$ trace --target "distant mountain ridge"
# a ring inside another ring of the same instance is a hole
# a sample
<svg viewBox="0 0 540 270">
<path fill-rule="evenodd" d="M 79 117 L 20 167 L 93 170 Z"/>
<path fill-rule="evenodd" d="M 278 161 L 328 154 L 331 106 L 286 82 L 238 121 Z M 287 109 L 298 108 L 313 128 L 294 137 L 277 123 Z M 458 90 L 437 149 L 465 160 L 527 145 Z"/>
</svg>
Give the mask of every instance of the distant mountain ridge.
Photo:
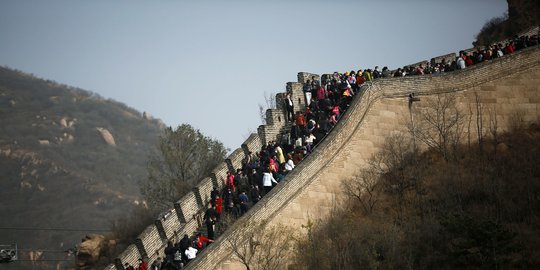
<svg viewBox="0 0 540 270">
<path fill-rule="evenodd" d="M 0 228 L 24 227 L 39 228 L 72 228 L 107 229 L 110 221 L 140 203 L 138 181 L 146 176 L 146 164 L 148 155 L 154 150 L 164 124 L 119 102 L 108 100 L 88 91 L 37 78 L 31 75 L 0 66 Z M 47 231 L 24 231 L 0 229 L 1 244 L 17 243 L 22 249 L 41 249 L 50 250 L 74 246 L 85 232 Z M 44 259 L 53 256 L 43 253 Z"/>
</svg>

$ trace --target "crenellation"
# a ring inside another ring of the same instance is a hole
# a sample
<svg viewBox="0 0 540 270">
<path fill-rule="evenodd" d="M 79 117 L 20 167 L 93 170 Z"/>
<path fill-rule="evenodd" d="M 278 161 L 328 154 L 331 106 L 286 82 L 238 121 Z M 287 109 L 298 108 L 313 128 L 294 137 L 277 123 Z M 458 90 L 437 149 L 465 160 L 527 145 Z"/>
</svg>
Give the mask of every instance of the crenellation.
<svg viewBox="0 0 540 270">
<path fill-rule="evenodd" d="M 148 258 L 148 254 L 147 254 L 141 239 L 140 238 L 136 238 L 134 242 L 134 243 L 137 248 L 139 254 L 139 258 Z"/>
<path fill-rule="evenodd" d="M 455 60 L 457 56 L 456 53 L 451 53 L 449 54 L 443 55 L 436 57 L 432 58 L 431 61 L 432 64 L 437 63 L 442 63 L 443 59 L 446 63 L 450 63 Z"/>
<path fill-rule="evenodd" d="M 211 172 L 216 176 L 216 177 L 218 181 L 217 181 L 219 185 L 218 188 L 219 189 L 223 187 L 225 182 L 224 181 L 226 178 L 227 173 L 229 169 L 226 163 L 224 162 L 220 164 Z"/>
<path fill-rule="evenodd" d="M 320 75 L 306 72 L 299 72 L 297 76 L 298 79 L 298 83 L 302 84 L 302 85 L 306 83 L 308 79 L 309 80 L 312 80 L 312 76 L 316 76 L 314 77 L 318 80 L 321 80 L 321 76 Z"/>
<path fill-rule="evenodd" d="M 123 264 L 128 263 L 132 265 L 136 265 L 137 261 L 141 256 L 138 249 L 137 248 L 133 243 L 132 245 L 130 245 L 120 254 L 118 258 L 120 263 L 120 268 L 119 267 L 118 263 L 116 263 L 116 267 L 120 269 L 121 269 L 123 269 Z"/>
<path fill-rule="evenodd" d="M 203 179 L 197 186 L 200 193 L 202 202 L 204 207 L 209 203 L 210 199 L 210 194 L 214 187 L 214 185 L 212 179 L 213 178 L 207 177 Z"/>
<path fill-rule="evenodd" d="M 200 186 L 196 186 L 192 188 L 192 191 L 195 197 L 197 204 L 197 209 L 204 207 L 205 203 L 204 203 L 200 189 Z"/>
<path fill-rule="evenodd" d="M 231 160 L 229 159 L 231 158 L 227 158 L 226 157 L 225 162 L 227 166 L 228 171 L 234 171 L 234 167 Z"/>
<path fill-rule="evenodd" d="M 216 173 L 211 173 L 210 176 L 212 182 L 212 186 L 216 188 L 217 189 L 219 189 L 220 186 L 219 181 L 216 175 L 214 174 Z"/>
<path fill-rule="evenodd" d="M 162 242 L 167 240 L 168 238 L 161 218 L 159 218 L 154 221 L 154 225 L 156 226 L 159 236 L 162 241 Z"/>
<path fill-rule="evenodd" d="M 188 221 L 197 213 L 199 209 L 196 197 L 194 193 L 190 192 L 184 196 L 179 202 L 180 202 L 181 208 Z"/>
<path fill-rule="evenodd" d="M 286 116 L 284 111 L 279 109 L 268 109 L 266 112 L 266 120 L 267 126 L 279 129 L 283 127 L 285 124 Z"/>
<path fill-rule="evenodd" d="M 286 98 L 286 93 L 279 93 L 275 95 L 276 101 L 276 109 L 281 110 L 285 112 L 286 110 L 285 102 Z"/>
<path fill-rule="evenodd" d="M 182 203 L 181 205 L 180 201 L 178 201 L 174 203 L 174 207 L 177 218 L 178 218 L 179 224 L 183 224 L 187 222 L 188 218 L 185 213 L 185 212 L 182 208 Z M 166 220 L 165 224 L 172 224 L 169 228 L 169 226 L 164 226 L 166 230 L 166 232 L 169 232 L 171 228 L 174 228 L 174 231 L 176 231 L 176 226 L 174 226 L 173 222 L 172 220 L 166 219 L 165 222 Z M 170 237 L 169 233 L 168 236 Z"/>
<path fill-rule="evenodd" d="M 303 86 L 301 83 L 295 82 L 288 82 L 286 86 L 287 92 L 291 93 L 291 98 L 293 102 L 295 111 L 305 111 L 306 107 L 305 97 L 304 94 L 303 90 Z"/>
<path fill-rule="evenodd" d="M 151 225 L 147 227 L 147 228 L 138 238 L 144 249 L 144 253 L 140 252 L 141 254 L 141 259 L 146 257 L 152 260 L 155 260 L 159 254 L 160 250 L 164 247 L 164 243 L 162 238 L 159 235 L 157 227 L 155 225 Z"/>
<path fill-rule="evenodd" d="M 242 148 L 239 148 L 237 149 L 229 155 L 229 159 L 231 160 L 231 164 L 234 169 L 238 169 L 242 167 L 242 160 L 244 159 L 245 155 L 245 154 Z"/>
</svg>

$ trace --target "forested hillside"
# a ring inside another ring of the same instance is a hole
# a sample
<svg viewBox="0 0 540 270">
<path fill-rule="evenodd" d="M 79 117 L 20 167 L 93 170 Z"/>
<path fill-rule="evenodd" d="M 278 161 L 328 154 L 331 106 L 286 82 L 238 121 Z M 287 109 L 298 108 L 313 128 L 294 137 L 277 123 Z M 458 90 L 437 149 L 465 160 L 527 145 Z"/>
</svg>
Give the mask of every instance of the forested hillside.
<svg viewBox="0 0 540 270">
<path fill-rule="evenodd" d="M 540 269 L 538 253 L 540 245 L 538 221 L 540 210 L 540 172 L 538 167 L 540 132 L 538 124 L 528 126 L 517 126 L 508 133 L 497 135 L 495 139 L 486 139 L 474 144 L 463 143 L 452 149 L 446 160 L 436 148 L 423 152 L 416 151 L 410 140 L 403 136 L 388 136 L 383 150 L 371 159 L 368 167 L 346 182 L 342 189 L 349 202 L 345 207 L 337 209 L 327 221 L 308 225 L 308 237 L 299 240 L 294 269 L 357 269 L 358 265 L 363 269 Z"/>
<path fill-rule="evenodd" d="M 85 232 L 58 230 L 33 230 L 37 228 L 94 229 L 108 229 L 111 221 L 142 202 L 139 193 L 139 181 L 146 177 L 147 156 L 156 146 L 162 123 L 121 103 L 105 99 L 93 93 L 39 78 L 6 68 L 0 68 L 0 234 L 1 244 L 18 244 L 22 259 L 29 259 L 28 253 L 35 250 L 66 250 L 78 243 Z M 64 254 L 44 252 L 39 259 L 53 259 Z M 35 228 L 27 231 L 11 229 L 16 227 Z"/>
</svg>

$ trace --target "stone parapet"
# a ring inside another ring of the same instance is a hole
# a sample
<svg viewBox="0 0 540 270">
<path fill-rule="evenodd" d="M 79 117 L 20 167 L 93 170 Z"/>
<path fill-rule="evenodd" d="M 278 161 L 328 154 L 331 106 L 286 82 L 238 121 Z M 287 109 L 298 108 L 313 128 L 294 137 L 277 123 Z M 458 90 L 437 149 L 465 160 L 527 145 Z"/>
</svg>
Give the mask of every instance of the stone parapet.
<svg viewBox="0 0 540 270">
<path fill-rule="evenodd" d="M 145 230 L 137 239 L 137 245 L 131 245 L 115 259 L 115 264 L 108 265 L 107 268 L 118 269 L 123 269 L 123 263 L 128 263 L 135 265 L 137 259 L 146 255 L 150 258 L 150 263 L 159 256 L 164 257 L 163 253 L 166 243 L 160 234 L 165 234 L 167 240 L 178 241 L 185 234 L 191 235 L 196 232 L 201 224 L 201 215 L 208 203 L 211 190 L 215 187 L 219 189 L 224 187 L 227 172 L 230 170 L 241 168 L 243 160 L 249 152 L 255 153 L 259 151 L 263 144 L 276 139 L 286 126 L 284 107 L 282 105 L 284 101 L 285 93 L 278 93 L 276 96 L 276 109 L 269 109 L 266 113 L 266 117 L 267 125 L 260 126 L 258 130 L 258 134 L 251 134 L 246 141 L 242 144 L 241 148 L 236 149 L 229 155 L 225 161 L 214 168 L 210 177 L 205 178 L 190 192 L 177 202 L 174 203 L 174 207 L 170 209 L 157 219 L 155 224 L 151 224 Z M 290 90 L 299 106 L 305 108 L 302 90 L 302 85 L 296 82 L 287 84 L 288 90 Z M 162 226 L 163 232 L 161 232 L 159 226 Z M 306 76 L 315 75 L 306 73 Z"/>
</svg>

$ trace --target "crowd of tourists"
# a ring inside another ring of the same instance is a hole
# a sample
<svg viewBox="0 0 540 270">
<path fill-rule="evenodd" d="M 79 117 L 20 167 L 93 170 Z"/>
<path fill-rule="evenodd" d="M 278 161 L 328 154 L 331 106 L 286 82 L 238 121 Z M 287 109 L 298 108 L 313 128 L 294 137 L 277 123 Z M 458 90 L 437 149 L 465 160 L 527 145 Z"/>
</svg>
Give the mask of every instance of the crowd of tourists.
<svg viewBox="0 0 540 270">
<path fill-rule="evenodd" d="M 362 85 L 375 79 L 419 75 L 436 74 L 458 70 L 486 61 L 501 57 L 519 50 L 539 44 L 539 36 L 530 37 L 525 36 L 512 39 L 505 43 L 496 44 L 468 52 L 462 51 L 451 63 L 443 59 L 439 62 L 432 61 L 416 66 L 408 66 L 392 71 L 386 67 L 353 71 L 341 73 L 335 72 L 331 75 L 313 76 L 303 84 L 306 108 L 302 111 L 296 109 L 291 93 L 287 91 L 284 102 L 288 131 L 276 141 L 270 141 L 255 153 L 249 152 L 243 160 L 241 168 L 228 172 L 222 190 L 214 188 L 210 194 L 210 201 L 203 218 L 206 229 L 206 236 L 200 232 L 193 236 L 184 235 L 182 239 L 176 243 L 168 242 L 163 260 L 159 257 L 149 268 L 153 270 L 164 269 L 180 269 L 187 264 L 208 245 L 214 241 L 222 219 L 226 217 L 234 220 L 246 213 L 248 209 L 258 202 L 286 177 L 299 163 L 313 152 L 316 147 L 337 123 L 355 97 L 361 95 Z"/>
</svg>

